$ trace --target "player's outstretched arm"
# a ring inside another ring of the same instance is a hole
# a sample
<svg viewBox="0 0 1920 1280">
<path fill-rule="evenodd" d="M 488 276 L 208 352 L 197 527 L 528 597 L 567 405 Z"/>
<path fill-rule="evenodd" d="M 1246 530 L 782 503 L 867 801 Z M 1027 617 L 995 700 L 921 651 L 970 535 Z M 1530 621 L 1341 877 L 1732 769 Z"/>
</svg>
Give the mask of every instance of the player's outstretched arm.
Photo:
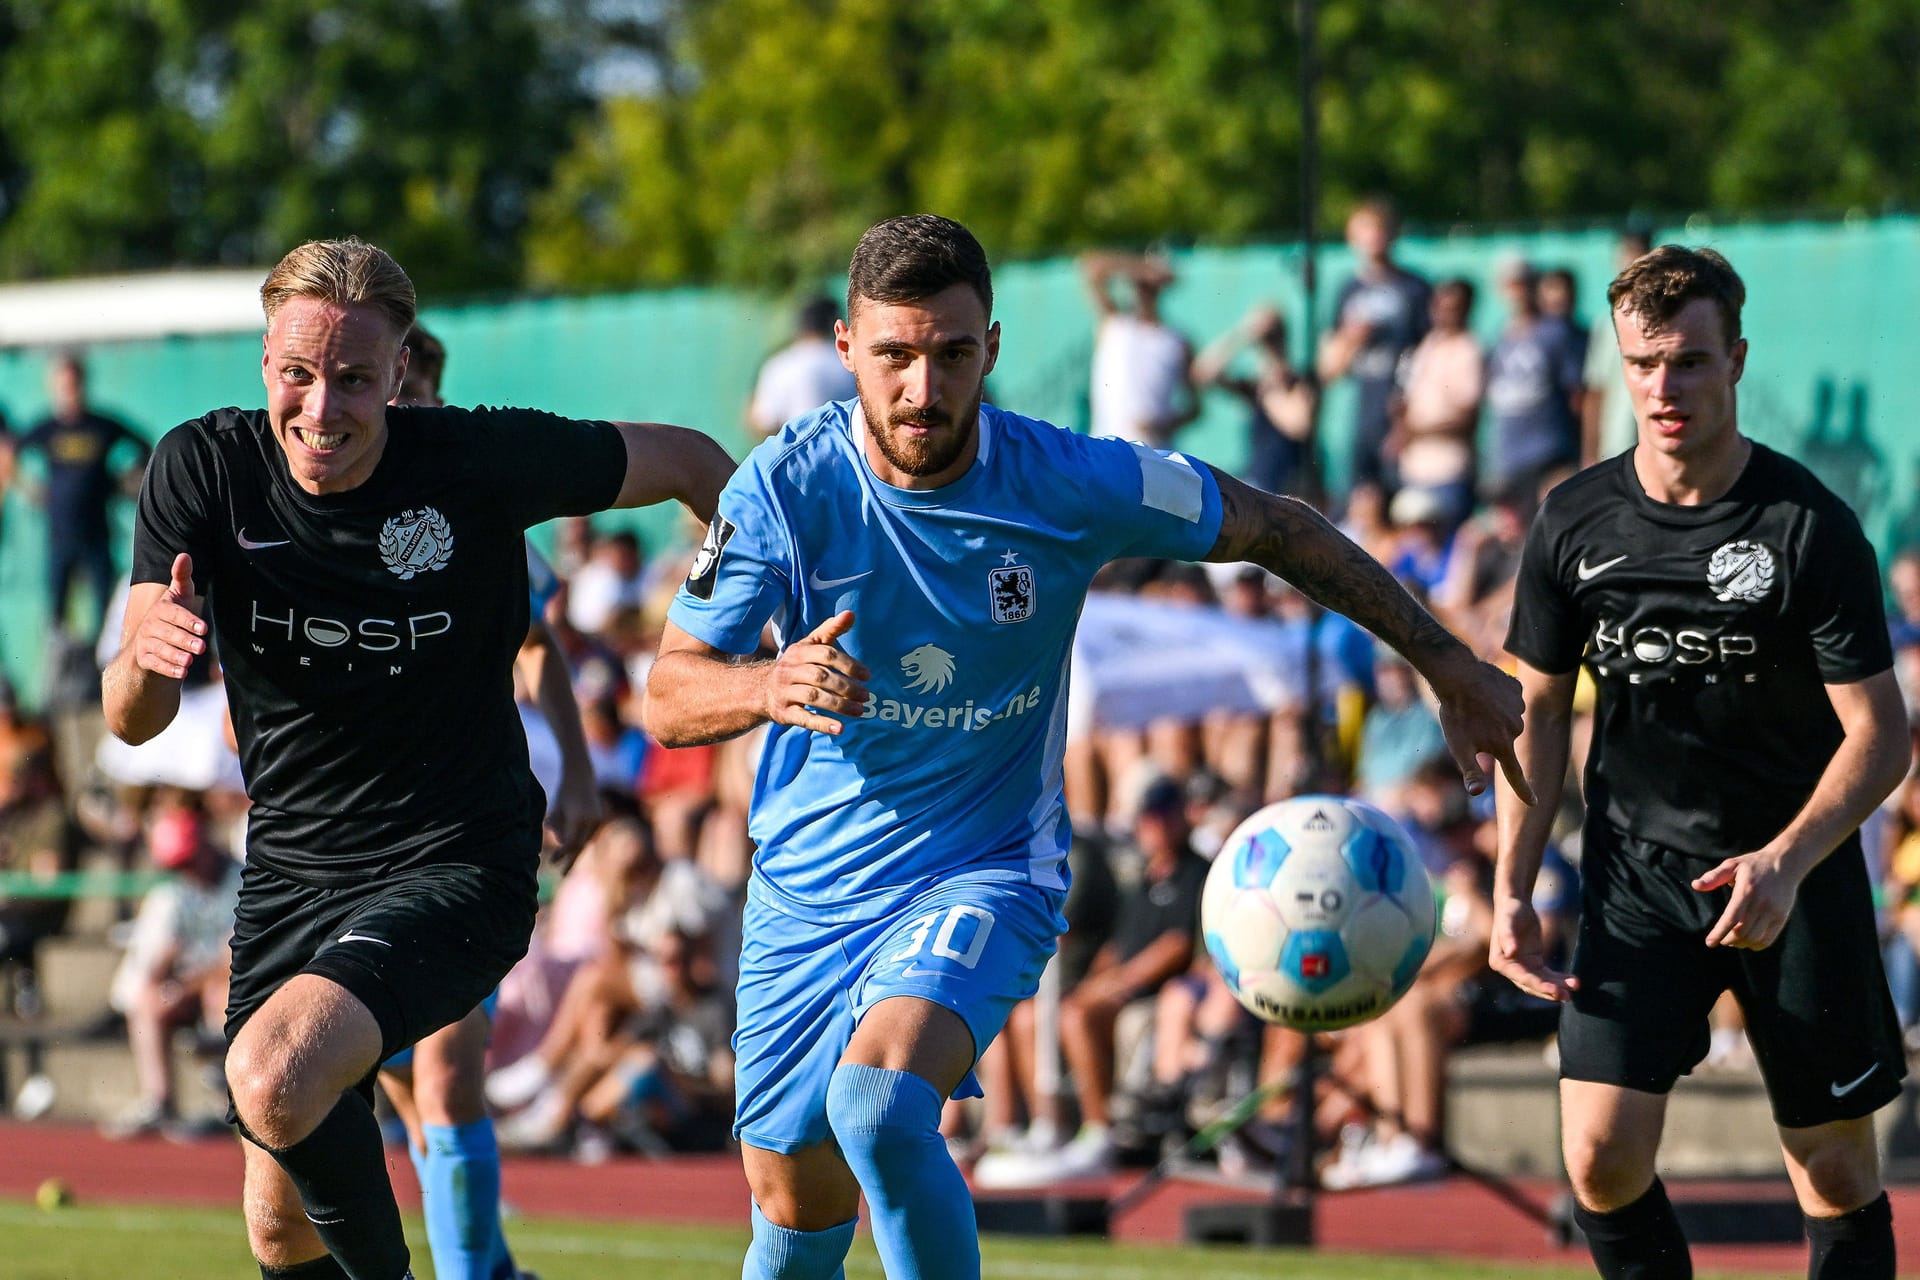
<svg viewBox="0 0 1920 1280">
<path fill-rule="evenodd" d="M 623 422 L 616 423 L 626 445 L 627 462 L 624 483 L 613 505 L 622 508 L 646 506 L 673 499 L 682 503 L 704 523 L 713 519 L 720 493 L 736 467 L 732 458 L 713 440 L 699 431 L 667 424 Z"/>
<path fill-rule="evenodd" d="M 774 659 L 742 660 L 693 637 L 671 621 L 667 622 L 657 656 L 649 672 L 643 716 L 648 733 L 668 748 L 696 745 L 732 738 L 766 721 L 795 725 L 835 736 L 844 730 L 843 718 L 859 718 L 867 702 L 870 671 L 834 643 L 853 626 L 854 613 L 843 610 L 791 644 Z"/>
<path fill-rule="evenodd" d="M 1568 999 L 1577 979 L 1548 968 L 1539 920 L 1532 904 L 1533 889 L 1558 807 L 1568 761 L 1577 671 L 1552 676 L 1520 661 L 1517 668 L 1524 701 L 1524 728 L 1515 745 L 1523 772 L 1537 783 L 1537 799 L 1531 803 L 1522 800 L 1503 777 L 1496 779 L 1496 856 L 1489 961 L 1492 968 L 1529 993 L 1559 1002 Z"/>
<path fill-rule="evenodd" d="M 1303 501 L 1264 493 L 1212 468 L 1224 506 L 1220 536 L 1205 559 L 1217 562 L 1250 561 L 1284 578 L 1325 607 L 1346 615 L 1401 653 L 1431 685 L 1439 702 L 1441 724 L 1450 750 L 1472 795 L 1485 790 L 1491 761 L 1499 761 L 1516 793 L 1531 803 L 1533 792 L 1513 750 L 1521 726 L 1522 696 L 1516 680 L 1476 659 L 1467 647 L 1406 592 L 1388 570 Z"/>
<path fill-rule="evenodd" d="M 178 712 L 181 681 L 193 659 L 206 651 L 207 624 L 199 615 L 201 599 L 194 589 L 191 557 L 182 553 L 175 558 L 170 583 L 133 583 L 126 608 L 120 651 L 102 674 L 102 704 L 107 727 L 118 737 L 134 746 L 160 734 Z"/>
</svg>

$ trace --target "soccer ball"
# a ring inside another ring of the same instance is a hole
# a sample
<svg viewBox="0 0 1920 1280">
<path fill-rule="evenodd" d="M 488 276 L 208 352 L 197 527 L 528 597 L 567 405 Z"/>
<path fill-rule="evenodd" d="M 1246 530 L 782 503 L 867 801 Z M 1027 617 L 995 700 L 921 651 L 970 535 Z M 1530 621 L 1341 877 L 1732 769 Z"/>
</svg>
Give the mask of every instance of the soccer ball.
<svg viewBox="0 0 1920 1280">
<path fill-rule="evenodd" d="M 1437 907 L 1429 877 L 1409 837 L 1390 817 L 1368 804 L 1344 797 L 1303 795 L 1265 807 L 1237 827 L 1221 847 L 1204 886 L 1201 914 L 1204 942 L 1235 998 L 1262 1019 L 1308 1032 L 1352 1026 L 1383 1013 L 1411 986 L 1433 943 Z"/>
</svg>

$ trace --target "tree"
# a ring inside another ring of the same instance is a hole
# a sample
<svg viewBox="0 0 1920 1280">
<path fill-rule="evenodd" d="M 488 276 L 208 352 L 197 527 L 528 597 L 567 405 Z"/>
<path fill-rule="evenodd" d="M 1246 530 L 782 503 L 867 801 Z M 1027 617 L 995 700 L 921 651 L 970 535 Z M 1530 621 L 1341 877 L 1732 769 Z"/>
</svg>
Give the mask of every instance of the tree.
<svg viewBox="0 0 1920 1280">
<path fill-rule="evenodd" d="M 301 0 L 260 0 L 239 7 L 198 0 L 23 0 L 13 6 L 14 37 L 0 51 L 0 137 L 20 155 L 25 177 L 0 226 L 0 270 L 13 277 L 168 265 L 270 262 L 300 239 L 354 233 L 389 247 L 428 291 L 513 286 L 521 276 L 520 237 L 530 206 L 577 121 L 593 108 L 583 77 L 602 47 L 592 1 L 347 0 L 319 9 Z M 627 13 L 621 31 L 636 39 Z"/>
</svg>

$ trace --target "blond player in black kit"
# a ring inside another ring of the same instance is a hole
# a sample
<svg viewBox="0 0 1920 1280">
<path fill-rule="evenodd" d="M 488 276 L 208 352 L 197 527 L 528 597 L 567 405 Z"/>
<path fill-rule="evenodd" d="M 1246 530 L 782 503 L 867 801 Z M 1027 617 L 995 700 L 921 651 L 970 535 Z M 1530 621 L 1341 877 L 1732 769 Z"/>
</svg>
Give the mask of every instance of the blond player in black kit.
<svg viewBox="0 0 1920 1280">
<path fill-rule="evenodd" d="M 529 625 L 524 530 L 551 517 L 676 499 L 707 520 L 733 462 L 703 434 L 656 424 L 575 421 L 529 410 L 388 407 L 405 374 L 416 298 L 410 280 L 384 251 L 350 240 L 307 243 L 287 255 L 263 284 L 265 410 L 222 409 L 172 430 L 158 445 L 138 506 L 132 588 L 121 650 L 102 677 L 108 727 L 131 743 L 152 738 L 177 712 L 180 676 L 217 636 L 253 812 L 233 943 L 227 1082 L 246 1157 L 245 1207 L 250 1243 L 266 1278 L 397 1280 L 412 1273 L 370 1100 L 378 1063 L 473 1009 L 524 951 L 531 930 L 544 804 L 512 698 L 511 666 Z"/>
<path fill-rule="evenodd" d="M 1859 826 L 1905 774 L 1910 754 L 1906 718 L 1894 678 L 1875 557 L 1852 512 L 1804 468 L 1740 433 L 1735 392 L 1748 350 L 1739 328 L 1745 286 L 1718 253 L 1665 246 L 1634 261 L 1608 291 L 1638 432 L 1636 448 L 1570 479 L 1547 498 L 1524 551 L 1508 643 L 1527 699 L 1520 757 L 1543 802 L 1529 807 L 1501 789 L 1493 965 L 1525 990 L 1563 1002 L 1560 1038 L 1563 1151 L 1580 1224 L 1602 1277 L 1656 1280 L 1692 1276 L 1688 1247 L 1654 1167 L 1670 1088 L 1706 1054 L 1708 1009 L 1724 989 L 1741 1002 L 1810 1239 L 1810 1278 L 1888 1280 L 1896 1273 L 1891 1212 L 1880 1182 L 1871 1114 L 1898 1095 L 1906 1064 L 1881 962 Z M 1574 684 L 1584 663 L 1598 686 L 1596 725 L 1587 769 L 1582 921 L 1571 974 L 1548 968 L 1529 897 L 1567 763 Z"/>
</svg>

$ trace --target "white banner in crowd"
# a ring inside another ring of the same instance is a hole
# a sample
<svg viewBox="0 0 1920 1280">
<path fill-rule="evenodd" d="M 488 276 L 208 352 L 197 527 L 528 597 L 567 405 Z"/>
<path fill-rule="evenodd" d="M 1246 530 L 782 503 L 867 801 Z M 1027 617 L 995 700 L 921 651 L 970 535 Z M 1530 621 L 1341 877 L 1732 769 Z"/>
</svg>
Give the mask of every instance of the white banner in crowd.
<svg viewBox="0 0 1920 1280">
<path fill-rule="evenodd" d="M 1276 619 L 1246 619 L 1216 607 L 1174 603 L 1122 594 L 1094 593 L 1088 595 L 1072 653 L 1069 737 L 1100 729 L 1138 729 L 1163 716 L 1192 720 L 1216 710 L 1264 713 L 1299 703 L 1306 689 L 1297 630 Z"/>
</svg>

